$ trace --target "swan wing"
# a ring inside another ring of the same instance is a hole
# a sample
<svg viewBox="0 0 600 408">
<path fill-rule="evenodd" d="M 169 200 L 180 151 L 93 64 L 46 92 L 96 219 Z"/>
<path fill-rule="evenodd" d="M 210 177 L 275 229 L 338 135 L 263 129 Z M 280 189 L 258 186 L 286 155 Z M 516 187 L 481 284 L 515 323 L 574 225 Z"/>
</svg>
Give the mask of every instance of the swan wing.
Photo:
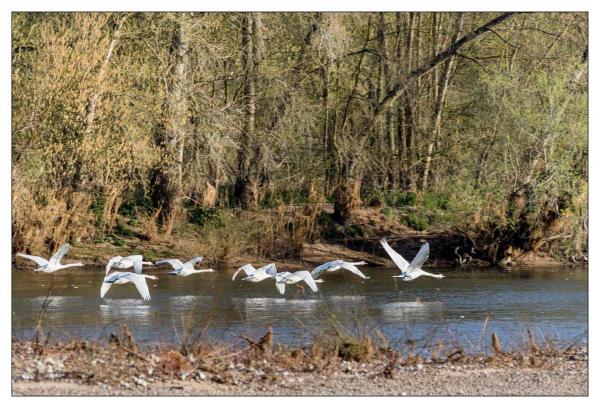
<svg viewBox="0 0 600 408">
<path fill-rule="evenodd" d="M 420 269 L 423 265 L 427 259 L 429 254 L 429 244 L 425 243 L 420 249 L 419 251 L 410 264 L 408 268 L 409 271 L 412 271 Z"/>
<path fill-rule="evenodd" d="M 250 264 L 246 264 L 242 266 L 233 274 L 232 281 L 234 281 L 237 275 L 240 271 L 245 271 L 243 272 L 247 275 L 245 276 L 252 276 L 256 271 L 256 269 Z"/>
<path fill-rule="evenodd" d="M 271 278 L 275 278 L 277 274 L 277 269 L 274 263 L 272 263 L 262 267 L 266 269 L 265 270 L 266 274 L 270 276 Z"/>
<path fill-rule="evenodd" d="M 105 274 L 108 275 L 108 273 L 112 267 L 123 259 L 121 256 L 117 256 L 110 259 L 109 260 L 106 266 L 106 269 Z"/>
<path fill-rule="evenodd" d="M 31 260 L 41 267 L 48 265 L 49 263 L 47 260 L 41 257 L 21 253 L 17 253 L 16 256 L 23 257 Z"/>
<path fill-rule="evenodd" d="M 279 293 L 283 295 L 285 292 L 285 286 L 287 286 L 283 283 L 277 282 L 276 284 L 277 290 L 278 288 Z"/>
<path fill-rule="evenodd" d="M 183 265 L 189 267 L 193 268 L 195 264 L 202 261 L 203 259 L 202 255 L 198 257 L 196 257 L 184 263 Z"/>
<path fill-rule="evenodd" d="M 171 265 L 174 269 L 181 269 L 185 266 L 184 265 L 179 259 L 162 259 L 164 260 L 159 260 L 155 262 L 155 265 L 160 265 L 167 264 Z"/>
<path fill-rule="evenodd" d="M 293 273 L 287 272 L 280 272 L 282 273 L 277 273 L 275 277 L 276 282 L 280 282 L 282 283 L 287 281 L 287 278 Z"/>
<path fill-rule="evenodd" d="M 112 283 L 110 282 L 103 282 L 100 292 L 100 297 L 103 298 L 108 291 L 112 285 Z"/>
<path fill-rule="evenodd" d="M 342 262 L 340 266 L 345 269 L 364 279 L 368 279 L 368 277 L 361 272 L 356 266 L 351 263 L 346 262 Z"/>
<path fill-rule="evenodd" d="M 143 259 L 142 255 L 131 255 L 125 258 L 128 259 L 133 263 L 133 266 L 135 274 L 141 274 L 142 272 L 142 259 Z"/>
<path fill-rule="evenodd" d="M 55 252 L 52 256 L 49 261 L 49 263 L 59 263 L 63 256 L 68 252 L 71 247 L 71 245 L 67 243 L 66 243 L 60 247 L 58 251 Z"/>
<path fill-rule="evenodd" d="M 143 300 L 147 301 L 151 299 L 148 287 L 146 281 L 146 277 L 140 274 L 130 274 L 124 278 L 131 281 L 135 285 Z"/>
<path fill-rule="evenodd" d="M 102 284 L 100 293 L 100 297 L 103 298 L 110 288 L 113 283 L 123 275 L 123 272 L 112 272 L 105 277 Z"/>
<path fill-rule="evenodd" d="M 391 248 L 386 239 L 385 238 L 380 241 L 381 244 L 392 260 L 396 265 L 402 272 L 406 272 L 409 266 L 409 262 L 404 259 L 401 255 Z"/>
<path fill-rule="evenodd" d="M 310 287 L 313 292 L 318 292 L 318 288 L 310 272 L 306 271 L 298 271 L 293 274 L 299 277 Z"/>
<path fill-rule="evenodd" d="M 319 276 L 325 271 L 331 267 L 332 262 L 327 262 L 325 263 L 320 265 L 316 267 L 311 271 L 311 275 L 313 278 L 314 279 L 318 279 Z"/>
</svg>

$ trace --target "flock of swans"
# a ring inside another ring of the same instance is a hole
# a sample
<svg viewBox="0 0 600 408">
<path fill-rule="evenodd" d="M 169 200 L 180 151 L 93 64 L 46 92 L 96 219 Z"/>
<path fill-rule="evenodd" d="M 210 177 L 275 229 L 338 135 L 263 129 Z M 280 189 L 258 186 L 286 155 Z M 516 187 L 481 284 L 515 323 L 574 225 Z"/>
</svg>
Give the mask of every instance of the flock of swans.
<svg viewBox="0 0 600 408">
<path fill-rule="evenodd" d="M 214 269 L 195 269 L 196 264 L 202 262 L 203 257 L 199 256 L 185 262 L 173 258 L 160 260 L 155 262 L 143 261 L 142 255 L 130 255 L 125 257 L 117 256 L 110 259 L 107 264 L 105 274 L 99 295 L 102 299 L 113 284 L 122 284 L 131 283 L 135 285 L 143 300 L 149 301 L 151 298 L 146 279 L 159 279 L 154 276 L 143 274 L 142 269 L 144 265 L 154 265 L 159 266 L 168 264 L 172 269 L 168 274 L 184 277 L 198 273 L 214 272 Z M 258 282 L 268 279 L 274 279 L 276 288 L 280 294 L 284 294 L 286 286 L 303 282 L 314 292 L 318 292 L 317 283 L 324 282 L 320 277 L 323 273 L 344 269 L 365 280 L 370 278 L 360 271 L 356 266 L 367 265 L 365 261 L 355 262 L 347 262 L 343 260 L 334 260 L 315 267 L 312 271 L 304 270 L 292 272 L 278 272 L 274 262 L 257 269 L 250 264 L 243 265 L 232 276 L 234 282 L 240 271 L 247 275 L 241 280 L 252 282 Z M 382 239 L 380 243 L 391 259 L 400 270 L 401 274 L 392 276 L 405 281 L 411 281 L 423 275 L 440 279 L 445 275 L 428 273 L 421 269 L 429 255 L 429 244 L 425 243 L 410 263 L 406 260 L 388 244 L 386 239 Z M 20 253 L 15 254 L 33 261 L 39 266 L 33 271 L 49 273 L 71 267 L 85 266 L 81 263 L 63 264 L 59 263 L 72 246 L 67 243 L 60 247 L 58 251 L 48 260 L 42 257 Z M 133 267 L 133 272 L 120 270 L 111 272 L 112 269 L 128 269 Z"/>
</svg>

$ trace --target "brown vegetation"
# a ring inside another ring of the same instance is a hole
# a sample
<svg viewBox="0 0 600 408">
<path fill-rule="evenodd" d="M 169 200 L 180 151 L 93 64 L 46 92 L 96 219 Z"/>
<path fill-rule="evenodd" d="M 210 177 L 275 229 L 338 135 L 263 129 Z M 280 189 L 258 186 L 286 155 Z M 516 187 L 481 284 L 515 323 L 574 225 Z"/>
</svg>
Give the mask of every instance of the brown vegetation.
<svg viewBox="0 0 600 408">
<path fill-rule="evenodd" d="M 197 226 L 211 257 L 221 260 L 245 251 L 255 256 L 285 257 L 297 254 L 306 242 L 344 238 L 356 232 L 362 204 L 379 211 L 379 222 L 389 224 L 388 232 L 403 226 L 419 231 L 451 230 L 472 243 L 443 251 L 466 262 L 471 257 L 509 265 L 508 248 L 574 260 L 585 258 L 587 245 L 587 16 L 583 13 L 16 13 L 12 19 L 13 249 L 31 252 L 49 250 L 66 241 L 87 244 L 129 240 L 128 231 L 155 243 L 169 242 L 171 235 L 185 240 Z M 333 203 L 333 214 L 321 210 Z"/>
</svg>

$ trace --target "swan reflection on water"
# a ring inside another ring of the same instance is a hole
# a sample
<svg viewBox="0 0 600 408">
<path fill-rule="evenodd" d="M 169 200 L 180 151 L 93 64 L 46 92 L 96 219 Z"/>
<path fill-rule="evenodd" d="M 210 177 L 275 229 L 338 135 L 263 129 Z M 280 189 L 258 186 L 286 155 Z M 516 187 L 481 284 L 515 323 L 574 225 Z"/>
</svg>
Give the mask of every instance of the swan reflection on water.
<svg viewBox="0 0 600 408">
<path fill-rule="evenodd" d="M 329 296 L 328 299 L 330 302 L 339 303 L 361 303 L 366 302 L 366 297 L 362 295 L 332 295 L 334 296 Z"/>
<path fill-rule="evenodd" d="M 437 301 L 429 302 L 423 302 L 418 299 L 414 301 L 392 302 L 382 304 L 381 307 L 384 319 L 388 320 L 392 320 L 407 318 L 427 318 L 438 313 L 442 307 L 442 302 Z"/>
<path fill-rule="evenodd" d="M 260 312 L 267 311 L 271 314 L 275 314 L 272 312 L 280 312 L 285 311 L 285 314 L 312 311 L 315 309 L 320 300 L 314 299 L 292 299 L 268 297 L 261 297 L 259 298 L 246 298 L 242 299 L 238 298 L 233 299 L 235 303 L 242 302 L 247 312 Z"/>
<path fill-rule="evenodd" d="M 139 321 L 150 321 L 150 316 L 152 309 L 151 305 L 145 304 L 143 300 L 139 299 L 106 299 L 104 304 L 99 304 L 100 316 L 104 324 L 117 319 L 134 317 Z"/>
<path fill-rule="evenodd" d="M 80 296 L 40 296 L 32 298 L 33 307 L 39 309 L 46 304 L 48 309 L 61 308 L 66 306 L 70 303 L 78 305 L 80 304 L 82 297 Z"/>
<path fill-rule="evenodd" d="M 211 296 L 184 295 L 183 295 L 181 296 L 172 296 L 168 297 L 168 302 L 171 307 L 178 309 L 188 308 L 200 305 L 207 305 L 212 301 L 213 297 Z"/>
</svg>

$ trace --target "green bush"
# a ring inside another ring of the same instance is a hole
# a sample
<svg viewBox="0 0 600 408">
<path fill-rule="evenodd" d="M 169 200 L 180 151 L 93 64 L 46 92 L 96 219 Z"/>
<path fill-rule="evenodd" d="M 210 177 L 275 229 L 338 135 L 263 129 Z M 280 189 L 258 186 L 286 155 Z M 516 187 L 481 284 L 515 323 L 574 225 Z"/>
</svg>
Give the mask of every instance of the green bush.
<svg viewBox="0 0 600 408">
<path fill-rule="evenodd" d="M 426 215 L 412 211 L 406 215 L 405 220 L 405 224 L 410 227 L 416 230 L 421 231 L 427 229 L 430 224 L 430 220 Z"/>
<path fill-rule="evenodd" d="M 448 195 L 444 194 L 436 193 L 425 193 L 423 197 L 423 204 L 426 208 L 431 209 L 441 209 L 445 210 L 449 209 L 450 205 L 450 201 Z"/>
<path fill-rule="evenodd" d="M 362 229 L 359 225 L 352 224 L 347 227 L 345 232 L 347 237 L 354 238 L 364 237 L 364 233 Z"/>
<path fill-rule="evenodd" d="M 217 209 L 208 207 L 194 206 L 188 209 L 188 216 L 189 222 L 195 224 L 199 226 L 206 226 L 219 227 L 223 225 L 220 215 Z"/>
<path fill-rule="evenodd" d="M 408 192 L 404 193 L 400 192 L 396 194 L 395 201 L 395 205 L 399 207 L 402 206 L 412 206 L 416 205 L 417 197 L 416 193 L 412 192 Z"/>
</svg>

